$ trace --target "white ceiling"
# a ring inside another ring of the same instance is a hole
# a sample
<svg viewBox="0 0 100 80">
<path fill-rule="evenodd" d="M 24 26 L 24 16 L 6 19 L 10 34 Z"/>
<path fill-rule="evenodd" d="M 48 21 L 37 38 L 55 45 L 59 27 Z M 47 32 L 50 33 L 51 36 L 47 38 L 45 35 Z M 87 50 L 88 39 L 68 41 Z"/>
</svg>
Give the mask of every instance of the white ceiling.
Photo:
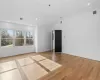
<svg viewBox="0 0 100 80">
<path fill-rule="evenodd" d="M 61 17 L 65 17 L 70 16 L 79 12 L 81 12 L 87 10 L 99 9 L 100 7 L 100 0 L 0 0 L 0 18 L 1 16 L 0 20 L 6 20 L 18 22 L 29 24 L 34 24 L 32 25 L 39 23 L 39 24 L 46 23 L 54 22 L 60 18 Z M 18 18 L 23 17 L 23 21 L 18 20 L 20 19 Z M 48 5 L 50 4 L 51 6 Z M 88 5 L 89 4 L 91 5 Z"/>
</svg>

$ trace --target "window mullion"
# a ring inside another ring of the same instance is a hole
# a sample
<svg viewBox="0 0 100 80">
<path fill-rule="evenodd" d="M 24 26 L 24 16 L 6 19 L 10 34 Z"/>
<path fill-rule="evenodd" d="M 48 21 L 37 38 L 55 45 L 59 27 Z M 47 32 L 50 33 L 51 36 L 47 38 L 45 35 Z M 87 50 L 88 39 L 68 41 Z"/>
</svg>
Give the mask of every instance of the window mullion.
<svg viewBox="0 0 100 80">
<path fill-rule="evenodd" d="M 24 47 L 26 44 L 26 33 L 24 36 Z"/>
<path fill-rule="evenodd" d="M 13 45 L 15 48 L 15 37 L 16 37 L 15 33 L 16 31 L 14 29 L 13 36 Z"/>
</svg>

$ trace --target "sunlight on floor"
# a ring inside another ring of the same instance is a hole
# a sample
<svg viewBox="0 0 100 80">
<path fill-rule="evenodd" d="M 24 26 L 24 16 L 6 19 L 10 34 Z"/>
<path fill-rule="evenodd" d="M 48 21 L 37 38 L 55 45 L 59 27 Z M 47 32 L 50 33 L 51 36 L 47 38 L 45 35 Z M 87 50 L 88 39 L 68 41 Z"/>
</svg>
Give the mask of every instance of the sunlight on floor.
<svg viewBox="0 0 100 80">
<path fill-rule="evenodd" d="M 0 63 L 0 80 L 23 80 L 21 75 L 24 74 L 26 75 L 24 76 L 26 76 L 28 80 L 35 80 L 39 79 L 48 74 L 48 73 L 57 69 L 61 67 L 61 65 L 55 62 L 44 57 L 40 55 L 36 55 L 36 56 L 27 57 L 19 59 L 16 60 L 3 63 Z M 51 70 L 49 72 L 46 70 L 44 69 L 47 68 L 45 69 Z M 18 66 L 19 64 L 20 68 L 19 70 Z M 20 70 L 21 68 L 22 72 Z M 44 67 L 46 68 L 42 68 Z"/>
</svg>

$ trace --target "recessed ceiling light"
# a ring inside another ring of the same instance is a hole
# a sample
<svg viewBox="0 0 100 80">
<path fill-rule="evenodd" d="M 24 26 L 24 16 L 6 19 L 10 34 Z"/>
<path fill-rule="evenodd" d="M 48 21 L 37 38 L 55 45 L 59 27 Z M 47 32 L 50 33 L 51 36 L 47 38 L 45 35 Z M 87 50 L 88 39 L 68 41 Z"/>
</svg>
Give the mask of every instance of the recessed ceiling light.
<svg viewBox="0 0 100 80">
<path fill-rule="evenodd" d="M 96 14 L 98 12 L 95 10 L 94 9 L 93 14 Z"/>
<path fill-rule="evenodd" d="M 50 3 L 49 6 L 51 6 Z"/>
<path fill-rule="evenodd" d="M 90 4 L 92 3 L 88 3 L 88 6 L 92 5 Z"/>
<path fill-rule="evenodd" d="M 38 20 L 38 18 L 35 19 Z"/>
<path fill-rule="evenodd" d="M 20 16 L 20 20 L 23 20 L 22 16 L 21 18 Z"/>
</svg>

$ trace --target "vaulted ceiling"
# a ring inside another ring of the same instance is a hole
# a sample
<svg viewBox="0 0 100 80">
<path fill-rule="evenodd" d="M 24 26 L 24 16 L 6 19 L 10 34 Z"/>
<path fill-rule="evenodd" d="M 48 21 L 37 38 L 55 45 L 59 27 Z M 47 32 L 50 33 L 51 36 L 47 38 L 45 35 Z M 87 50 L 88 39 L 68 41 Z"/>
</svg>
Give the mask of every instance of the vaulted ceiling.
<svg viewBox="0 0 100 80">
<path fill-rule="evenodd" d="M 48 23 L 52 22 L 52 23 L 57 21 L 60 17 L 67 17 L 77 13 L 89 10 L 98 9 L 100 8 L 100 0 L 0 0 L 0 20 L 7 21 L 11 21 L 27 24 L 31 24 L 36 25 L 37 23 L 39 24 Z M 23 20 L 20 20 L 20 18 L 23 18 Z"/>
</svg>

